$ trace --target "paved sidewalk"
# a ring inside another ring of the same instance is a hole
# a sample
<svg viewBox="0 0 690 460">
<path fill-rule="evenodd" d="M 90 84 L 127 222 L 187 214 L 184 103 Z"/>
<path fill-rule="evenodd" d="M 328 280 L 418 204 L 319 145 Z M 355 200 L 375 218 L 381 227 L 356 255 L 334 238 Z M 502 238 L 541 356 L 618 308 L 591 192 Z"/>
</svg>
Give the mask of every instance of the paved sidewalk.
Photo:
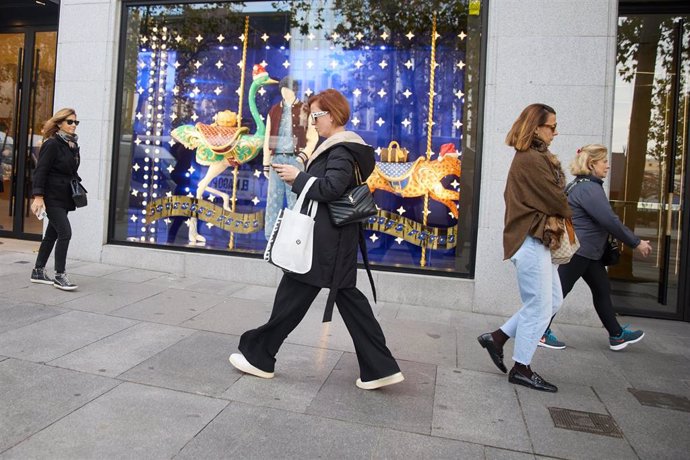
<svg viewBox="0 0 690 460">
<path fill-rule="evenodd" d="M 406 305 L 378 304 L 374 308 L 406 378 L 404 382 L 378 391 L 363 391 L 353 385 L 359 373 L 352 343 L 338 314 L 330 325 L 320 323 L 326 292 L 322 293 L 302 324 L 289 336 L 278 356 L 275 379 L 263 380 L 239 373 L 226 361 L 244 331 L 267 320 L 276 289 L 208 279 L 180 278 L 168 273 L 68 260 L 68 271 L 80 289 L 71 293 L 28 282 L 38 244 L 0 239 L 0 267 L 0 459 L 221 458 L 392 458 L 531 459 L 538 458 L 629 459 L 690 458 L 690 323 L 634 318 L 622 320 L 646 331 L 646 338 L 621 352 L 609 351 L 606 331 L 600 328 L 556 324 L 553 331 L 569 345 L 564 351 L 538 349 L 534 368 L 560 388 L 557 394 L 542 393 L 509 384 L 476 341 L 477 334 L 499 327 L 504 318 Z M 613 423 L 598 425 L 598 415 L 573 413 L 562 419 L 608 434 L 595 434 L 557 427 L 552 416 L 560 408 L 613 417 Z M 507 364 L 512 363 L 510 344 L 506 349 Z"/>
</svg>

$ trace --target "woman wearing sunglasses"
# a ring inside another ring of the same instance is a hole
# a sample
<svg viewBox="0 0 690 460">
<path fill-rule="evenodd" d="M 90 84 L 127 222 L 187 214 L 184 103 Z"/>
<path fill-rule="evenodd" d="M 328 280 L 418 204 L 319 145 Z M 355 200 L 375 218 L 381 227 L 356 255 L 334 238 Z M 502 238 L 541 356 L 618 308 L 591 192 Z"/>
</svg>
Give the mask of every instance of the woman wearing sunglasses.
<svg viewBox="0 0 690 460">
<path fill-rule="evenodd" d="M 47 215 L 48 223 L 31 276 L 31 283 L 50 284 L 59 289 L 69 291 L 77 289 L 77 285 L 70 282 L 65 270 L 67 252 L 72 233 L 67 214 L 75 209 L 70 183 L 74 179 L 81 180 L 77 173 L 80 162 L 79 147 L 77 143 L 78 137 L 75 132 L 79 122 L 73 108 L 63 108 L 57 112 L 44 124 L 42 133 L 44 139 L 39 152 L 38 162 L 33 177 L 33 199 L 30 210 L 37 216 Z M 51 278 L 46 272 L 45 267 L 53 248 L 55 248 L 55 279 Z"/>
<path fill-rule="evenodd" d="M 375 167 L 374 150 L 355 133 L 344 129 L 351 112 L 346 98 L 335 89 L 328 89 L 311 97 L 308 102 L 311 120 L 322 141 L 307 161 L 305 172 L 292 165 L 272 164 L 281 180 L 291 186 L 293 192 L 299 195 L 311 177 L 317 178 L 305 197 L 319 203 L 315 220 L 312 270 L 305 274 L 285 273 L 279 285 L 269 321 L 259 328 L 245 332 L 241 337 L 239 347 L 240 352 L 230 356 L 231 365 L 243 372 L 264 378 L 272 378 L 274 374 L 275 357 L 284 340 L 299 324 L 322 288 L 331 288 L 323 321 L 329 321 L 335 303 L 352 338 L 360 368 L 360 376 L 355 383 L 360 389 L 371 390 L 401 382 L 404 378 L 386 343 L 384 335 L 367 299 L 356 287 L 358 246 L 360 235 L 360 225 L 355 223 L 337 227 L 331 223 L 327 202 L 337 199 L 356 185 L 355 168 L 359 167 L 362 179 L 366 180 Z"/>
<path fill-rule="evenodd" d="M 522 308 L 497 330 L 480 335 L 478 339 L 481 346 L 486 349 L 495 365 L 503 372 L 508 372 L 503 360 L 503 346 L 510 337 L 515 338 L 513 355 L 514 365 L 509 374 L 509 382 L 542 391 L 557 392 L 557 387 L 543 379 L 531 369 L 531 362 L 541 337 L 551 318 L 561 306 L 563 298 L 557 267 L 551 260 L 550 246 L 558 243 L 559 234 L 555 234 L 548 223 L 555 217 L 570 218 L 572 214 L 563 190 L 565 183 L 564 175 L 559 159 L 547 149 L 558 132 L 555 109 L 543 104 L 533 104 L 525 108 L 514 123 L 506 138 L 506 144 L 516 149 L 509 171 L 504 194 L 505 206 L 505 217 L 503 237 L 504 259 L 510 259 L 516 268 L 518 285 L 522 302 Z"/>
</svg>

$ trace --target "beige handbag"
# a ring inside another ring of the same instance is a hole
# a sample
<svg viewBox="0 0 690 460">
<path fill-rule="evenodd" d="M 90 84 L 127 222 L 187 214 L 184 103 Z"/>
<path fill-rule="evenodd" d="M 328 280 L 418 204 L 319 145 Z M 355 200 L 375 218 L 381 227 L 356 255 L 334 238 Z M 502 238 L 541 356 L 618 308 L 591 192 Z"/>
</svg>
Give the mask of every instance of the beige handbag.
<svg viewBox="0 0 690 460">
<path fill-rule="evenodd" d="M 564 230 L 560 238 L 560 242 L 559 247 L 555 249 L 551 249 L 551 253 L 552 263 L 559 265 L 569 263 L 573 255 L 576 253 L 580 246 L 579 240 L 577 239 L 571 218 L 559 219 L 558 225 Z"/>
</svg>

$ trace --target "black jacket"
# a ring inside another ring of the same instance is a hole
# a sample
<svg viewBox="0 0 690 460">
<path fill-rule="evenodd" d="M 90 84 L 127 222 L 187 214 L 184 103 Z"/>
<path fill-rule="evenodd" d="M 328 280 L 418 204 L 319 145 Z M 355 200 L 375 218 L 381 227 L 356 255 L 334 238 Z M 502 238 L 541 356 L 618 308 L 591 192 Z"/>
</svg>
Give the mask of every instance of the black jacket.
<svg viewBox="0 0 690 460">
<path fill-rule="evenodd" d="M 69 210 L 75 210 L 70 184 L 72 179 L 82 180 L 77 173 L 80 161 L 78 146 L 74 152 L 64 140 L 57 136 L 52 136 L 44 141 L 39 151 L 38 162 L 33 174 L 33 186 L 32 195 L 43 195 L 46 207 L 59 207 Z"/>
<path fill-rule="evenodd" d="M 319 206 L 315 220 L 312 270 L 305 274 L 286 274 L 306 284 L 331 288 L 327 310 L 331 308 L 338 289 L 355 287 L 357 276 L 357 259 L 360 225 L 356 223 L 338 227 L 331 223 L 327 203 L 338 198 L 356 185 L 354 170 L 355 160 L 359 166 L 363 182 L 371 174 L 376 163 L 372 146 L 346 142 L 336 144 L 321 153 L 309 163 L 307 170 L 298 174 L 292 186 L 292 191 L 299 194 L 311 176 L 318 178 L 308 191 L 302 211 L 305 214 L 309 199 L 319 201 Z"/>
<path fill-rule="evenodd" d="M 580 247 L 576 253 L 581 256 L 593 260 L 601 259 L 609 233 L 630 247 L 635 248 L 640 244 L 640 238 L 624 225 L 613 211 L 603 189 L 603 180 L 591 175 L 578 175 L 574 181 L 581 181 L 569 188 L 568 201 L 573 214 L 572 219 L 576 234 L 580 243 Z"/>
</svg>

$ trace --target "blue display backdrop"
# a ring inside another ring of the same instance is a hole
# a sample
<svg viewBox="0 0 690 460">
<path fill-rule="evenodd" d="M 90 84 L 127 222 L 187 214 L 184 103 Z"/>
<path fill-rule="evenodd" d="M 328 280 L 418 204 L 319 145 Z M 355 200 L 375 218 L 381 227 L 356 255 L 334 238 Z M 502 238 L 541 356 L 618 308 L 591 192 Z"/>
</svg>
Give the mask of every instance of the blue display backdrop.
<svg viewBox="0 0 690 460">
<path fill-rule="evenodd" d="M 368 181 L 381 212 L 365 224 L 370 259 L 373 264 L 455 270 L 460 208 L 465 68 L 466 33 L 462 28 L 437 32 L 434 17 L 428 17 L 426 33 L 391 29 L 382 24 L 378 30 L 349 31 L 342 35 L 337 32 L 338 16 L 328 13 L 320 29 L 305 30 L 290 22 L 290 13 L 275 10 L 259 13 L 237 5 L 230 7 L 130 7 L 128 13 L 130 44 L 136 43 L 136 55 L 124 65 L 136 66 L 130 103 L 131 131 L 130 159 L 127 240 L 148 243 L 182 245 L 262 254 L 266 244 L 264 225 L 269 178 L 263 173 L 265 124 L 269 110 L 283 99 L 278 83 L 290 76 L 297 98 L 305 103 L 310 95 L 331 87 L 345 94 L 353 110 L 348 127 L 376 149 L 378 166 Z M 214 15 L 216 22 L 211 27 L 199 10 Z"/>
</svg>

